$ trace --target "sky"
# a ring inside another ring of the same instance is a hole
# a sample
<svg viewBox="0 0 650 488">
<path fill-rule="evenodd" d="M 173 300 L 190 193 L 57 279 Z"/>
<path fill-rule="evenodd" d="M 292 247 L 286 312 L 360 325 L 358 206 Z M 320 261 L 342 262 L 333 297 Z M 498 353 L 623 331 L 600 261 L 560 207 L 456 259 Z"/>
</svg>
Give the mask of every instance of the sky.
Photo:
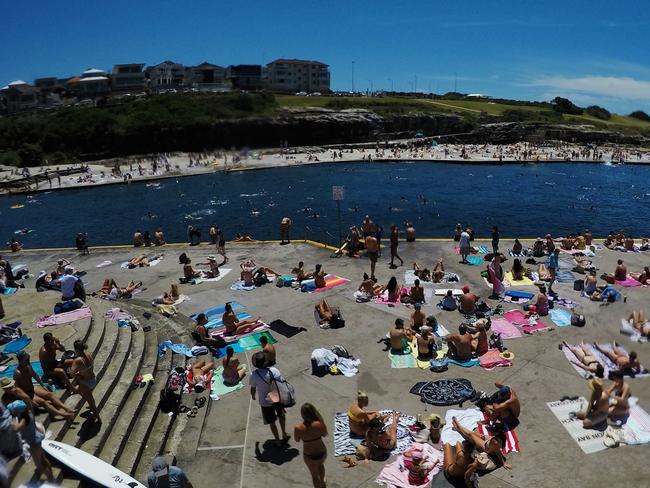
<svg viewBox="0 0 650 488">
<path fill-rule="evenodd" d="M 116 63 L 140 62 L 149 65 L 168 59 L 189 65 L 206 61 L 225 66 L 238 63 L 265 64 L 279 57 L 320 60 L 330 65 L 333 90 L 358 90 L 390 90 L 444 93 L 456 89 L 460 92 L 526 100 L 547 100 L 563 95 L 581 106 L 596 104 L 621 114 L 640 109 L 650 112 L 650 12 L 646 0 L 409 0 L 320 0 L 249 0 L 245 2 L 190 0 L 114 0 L 107 2 L 33 0 L 29 2 L 14 2 L 3 11 L 3 27 L 0 31 L 0 84 L 49 76 L 68 77 L 92 67 L 108 70 Z"/>
</svg>

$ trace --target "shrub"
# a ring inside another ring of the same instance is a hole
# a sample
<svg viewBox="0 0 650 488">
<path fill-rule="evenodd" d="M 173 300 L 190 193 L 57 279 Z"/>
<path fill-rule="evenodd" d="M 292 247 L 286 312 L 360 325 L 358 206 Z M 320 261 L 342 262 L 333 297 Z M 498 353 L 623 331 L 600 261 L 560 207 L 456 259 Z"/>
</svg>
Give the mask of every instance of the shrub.
<svg viewBox="0 0 650 488">
<path fill-rule="evenodd" d="M 594 105 L 586 108 L 585 112 L 588 113 L 587 114 L 602 120 L 609 120 L 611 117 L 611 113 L 607 110 L 599 106 Z"/>
<path fill-rule="evenodd" d="M 646 112 L 639 110 L 629 113 L 629 117 L 648 122 L 650 122 L 650 114 L 649 116 Z"/>
<path fill-rule="evenodd" d="M 579 115 L 583 113 L 582 109 L 581 109 L 575 105 L 568 99 L 560 97 L 555 97 L 551 102 L 553 110 L 560 113 L 567 114 Z"/>
</svg>

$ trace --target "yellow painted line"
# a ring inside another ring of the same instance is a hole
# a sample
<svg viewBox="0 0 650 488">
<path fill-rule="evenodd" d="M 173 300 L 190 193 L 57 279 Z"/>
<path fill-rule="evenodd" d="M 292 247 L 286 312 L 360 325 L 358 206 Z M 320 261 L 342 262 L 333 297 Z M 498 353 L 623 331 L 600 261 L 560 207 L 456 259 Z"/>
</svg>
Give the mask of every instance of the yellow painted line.
<svg viewBox="0 0 650 488">
<path fill-rule="evenodd" d="M 310 240 L 305 240 L 304 242 L 313 246 L 330 250 L 334 251 L 338 251 L 336 250 L 340 249 L 329 245 Z"/>
</svg>

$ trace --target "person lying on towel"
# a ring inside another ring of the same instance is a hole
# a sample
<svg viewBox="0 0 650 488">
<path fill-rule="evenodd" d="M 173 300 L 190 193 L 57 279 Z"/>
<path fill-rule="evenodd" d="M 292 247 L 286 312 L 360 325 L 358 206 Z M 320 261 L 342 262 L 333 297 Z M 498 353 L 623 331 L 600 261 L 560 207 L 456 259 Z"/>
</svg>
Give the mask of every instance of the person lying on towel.
<svg viewBox="0 0 650 488">
<path fill-rule="evenodd" d="M 386 428 L 383 421 L 378 418 L 373 418 L 368 424 L 365 441 L 357 448 L 356 457 L 361 460 L 367 459 L 371 459 L 385 458 L 397 446 L 397 428 L 400 412 L 393 411 L 391 424 Z"/>
</svg>

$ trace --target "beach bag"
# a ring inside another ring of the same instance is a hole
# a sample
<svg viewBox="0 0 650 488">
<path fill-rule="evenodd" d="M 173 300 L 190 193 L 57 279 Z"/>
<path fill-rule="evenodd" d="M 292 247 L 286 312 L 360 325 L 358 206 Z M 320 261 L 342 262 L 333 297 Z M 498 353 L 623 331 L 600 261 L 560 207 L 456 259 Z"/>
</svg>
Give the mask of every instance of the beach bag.
<svg viewBox="0 0 650 488">
<path fill-rule="evenodd" d="M 84 304 L 75 299 L 57 303 L 54 307 L 54 313 L 55 315 L 59 314 L 73 311 L 82 307 Z"/>
<path fill-rule="evenodd" d="M 333 313 L 332 317 L 329 322 L 329 325 L 330 329 L 337 329 L 341 328 L 345 326 L 345 321 L 342 317 L 339 310 L 337 310 L 337 311 Z"/>
<path fill-rule="evenodd" d="M 576 291 L 582 291 L 584 287 L 584 281 L 582 280 L 575 280 L 574 283 L 573 289 Z"/>
<path fill-rule="evenodd" d="M 166 381 L 165 387 L 160 392 L 160 396 L 159 407 L 162 412 L 167 414 L 172 413 L 177 414 L 180 407 L 182 391 L 185 381 L 183 368 L 177 368 L 170 373 Z"/>
<path fill-rule="evenodd" d="M 571 325 L 573 326 L 580 327 L 584 327 L 586 323 L 586 321 L 585 316 L 580 314 L 572 313 L 571 318 Z"/>
<path fill-rule="evenodd" d="M 440 359 L 431 359 L 430 362 L 430 370 L 433 372 L 444 372 L 448 370 L 448 357 L 444 357 Z"/>
<path fill-rule="evenodd" d="M 295 389 L 288 381 L 277 379 L 269 369 L 269 373 L 271 377 L 271 384 L 266 399 L 275 405 L 280 405 L 283 407 L 292 407 L 296 404 L 295 397 Z"/>
<path fill-rule="evenodd" d="M 335 345 L 330 348 L 330 349 L 333 353 L 339 357 L 344 358 L 349 358 L 351 357 L 349 353 L 346 348 L 340 345 Z"/>
</svg>

